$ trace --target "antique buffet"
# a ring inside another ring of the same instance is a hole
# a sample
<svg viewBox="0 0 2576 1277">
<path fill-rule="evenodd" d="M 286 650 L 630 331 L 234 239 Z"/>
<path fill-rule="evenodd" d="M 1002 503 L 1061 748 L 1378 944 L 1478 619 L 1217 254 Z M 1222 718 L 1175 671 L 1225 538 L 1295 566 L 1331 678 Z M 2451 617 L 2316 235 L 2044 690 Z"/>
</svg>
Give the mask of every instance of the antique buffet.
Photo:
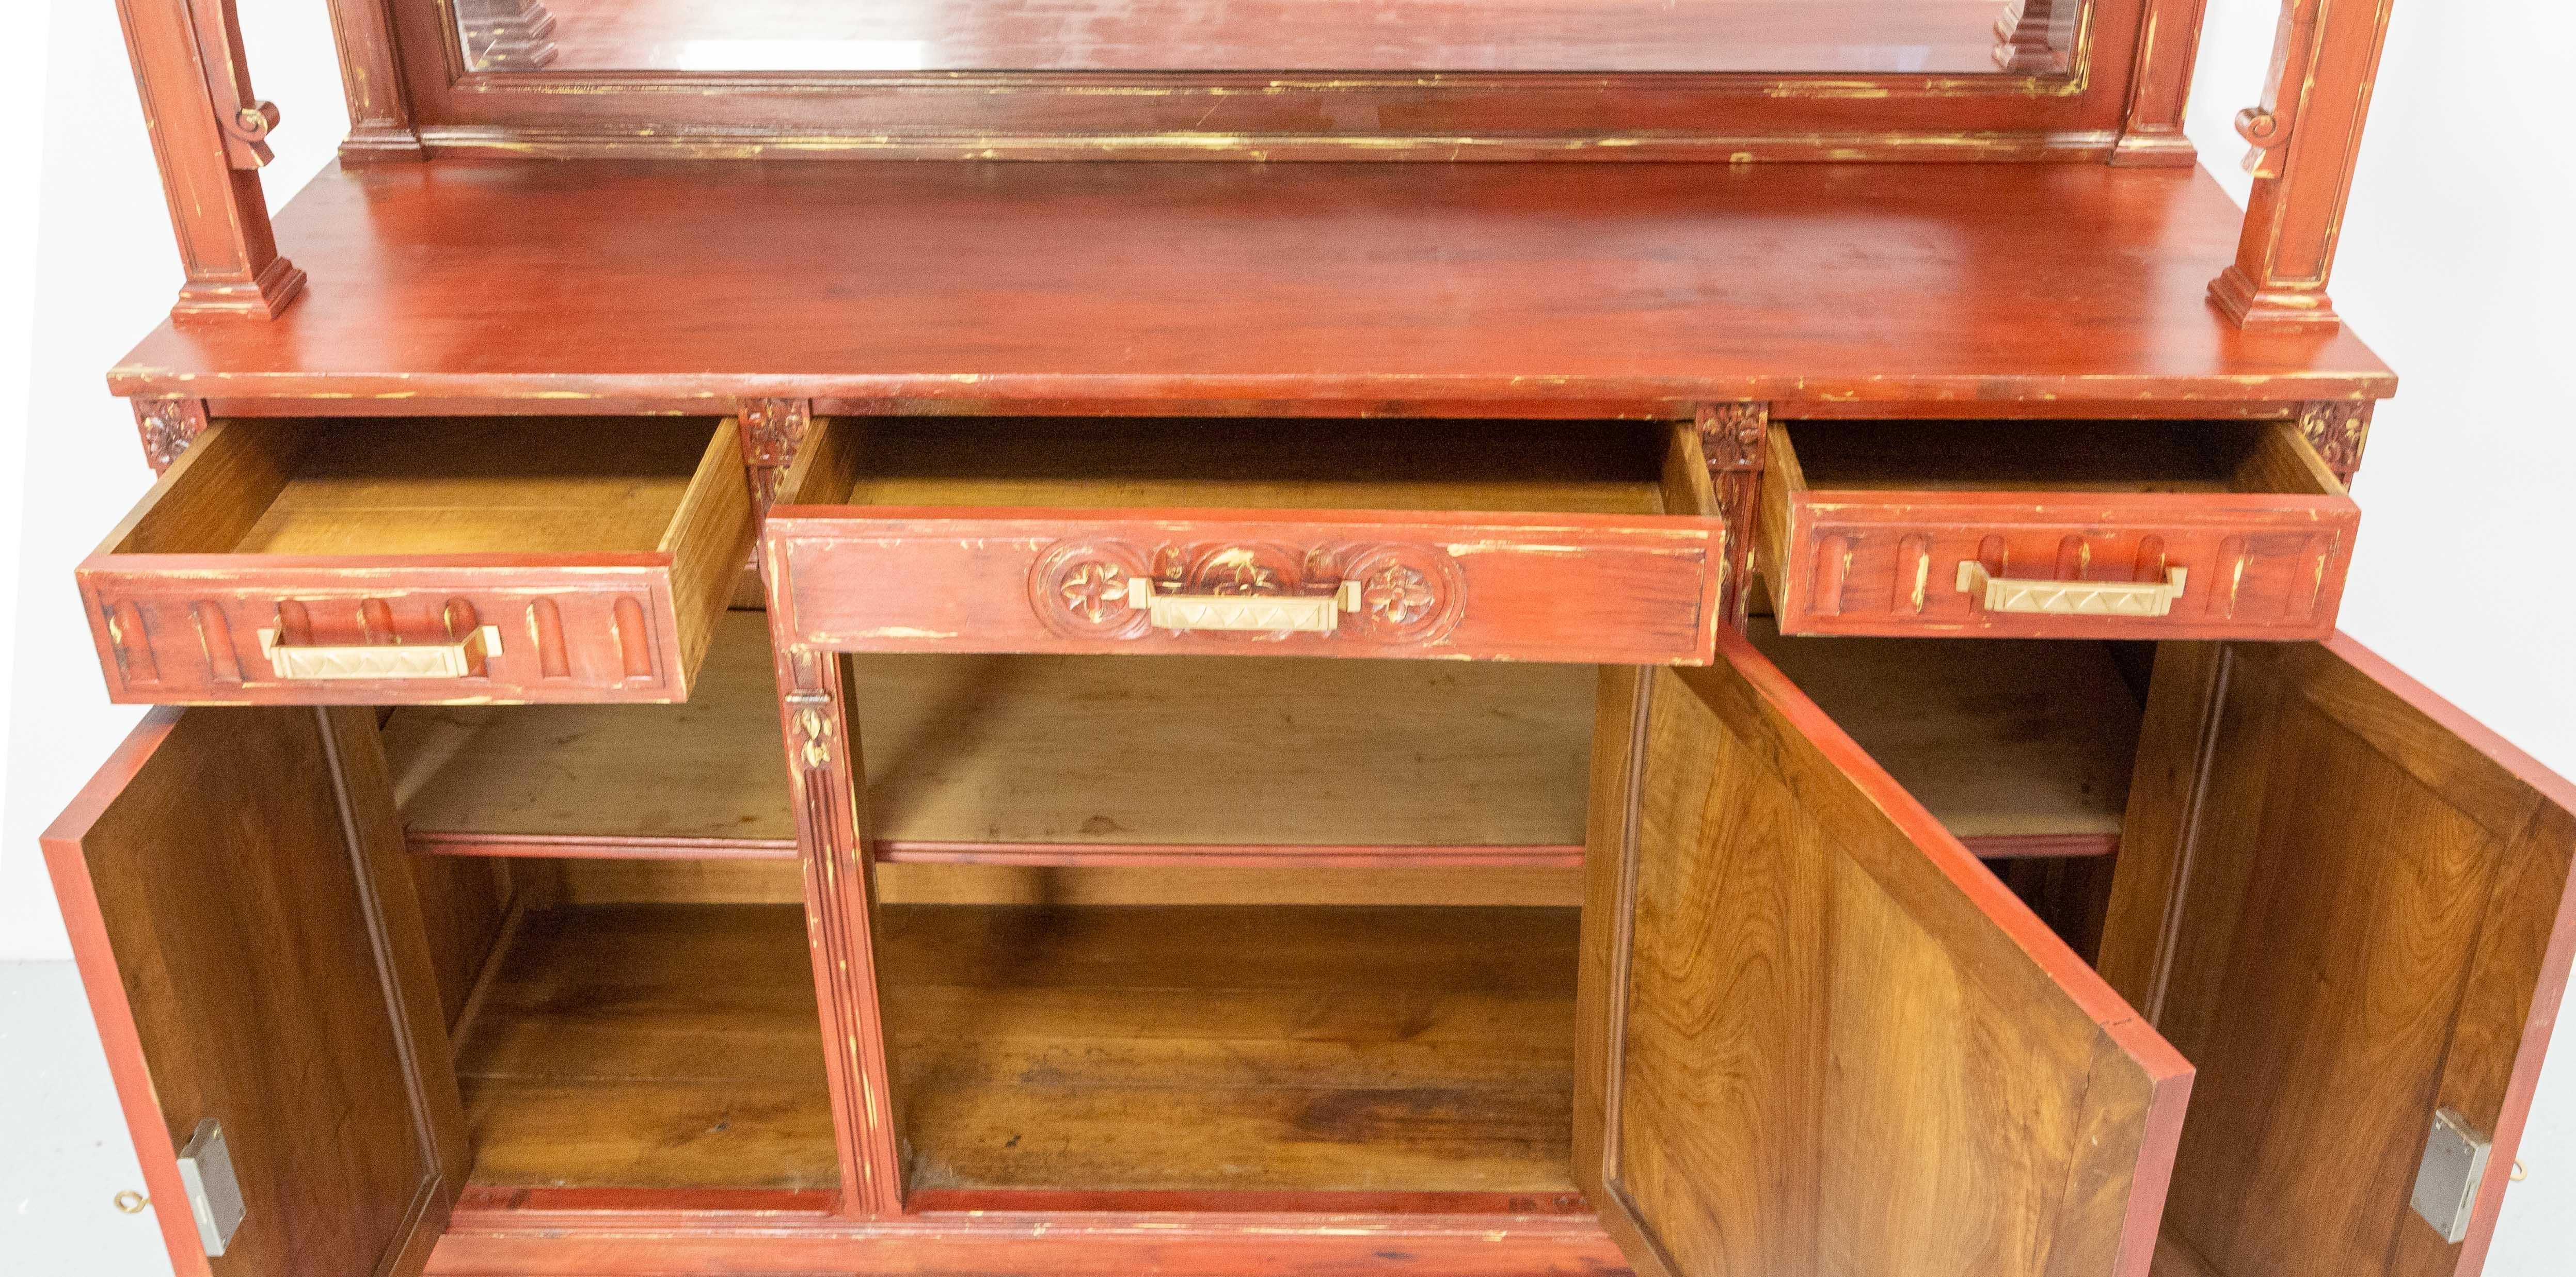
<svg viewBox="0 0 2576 1277">
<path fill-rule="evenodd" d="M 2202 0 L 1164 3 L 331 0 L 351 123 L 338 160 L 271 218 L 259 174 L 280 111 L 255 96 L 230 0 L 118 0 L 188 279 L 169 320 L 110 372 L 160 480 L 77 573 L 112 698 L 156 706 L 45 841 L 161 1231 L 181 1274 L 1887 1274 L 2426 1277 L 2480 1271 L 2575 943 L 2576 791 L 2334 629 L 2361 516 L 2347 489 L 2393 374 L 2338 322 L 2325 288 L 2388 16 L 2377 0 L 2285 0 L 2269 83 L 2237 86 L 2254 193 L 2239 211 L 2182 134 Z"/>
</svg>

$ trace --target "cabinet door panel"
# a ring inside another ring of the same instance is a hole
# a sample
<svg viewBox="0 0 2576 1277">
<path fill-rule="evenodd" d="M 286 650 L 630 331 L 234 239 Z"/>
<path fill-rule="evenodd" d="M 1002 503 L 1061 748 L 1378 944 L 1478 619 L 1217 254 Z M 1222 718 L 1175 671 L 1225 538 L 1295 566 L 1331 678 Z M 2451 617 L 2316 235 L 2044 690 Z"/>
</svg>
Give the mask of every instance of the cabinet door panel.
<svg viewBox="0 0 2576 1277">
<path fill-rule="evenodd" d="M 2481 1262 L 2576 936 L 2568 889 L 2576 836 L 2576 791 L 2345 637 L 2325 643 L 2172 648 L 2159 655 L 2157 719 L 2196 721 L 2212 762 L 2205 769 L 2141 762 L 2121 880 L 2104 946 L 2104 971 L 2198 1067 L 2199 1079 L 2172 1186 L 2168 1248 L 2186 1251 L 2214 1277 L 2313 1271 L 2396 1277 L 2475 1272 Z M 2434 1114 L 2447 1107 L 2494 1143 L 2467 1241 L 2451 1244 L 2410 1205 Z"/>
<path fill-rule="evenodd" d="M 463 1179 L 462 1115 L 415 905 L 402 871 L 400 828 L 368 709 L 156 710 L 44 836 L 44 849 L 158 1219 L 180 1277 L 296 1277 L 418 1273 Z M 220 1123 L 244 1209 L 221 1257 L 209 1257 L 181 1180 L 177 1151 L 205 1120 Z"/>
<path fill-rule="evenodd" d="M 1582 1017 L 1589 1031 L 1578 1125 L 1578 1173 L 1640 1272 L 1693 1277 L 1764 1277 L 1784 1273 L 2012 1276 L 2146 1273 L 2190 1069 L 1883 771 L 1741 639 L 1727 634 L 1707 670 L 1614 671 L 1606 681 L 1598 782 L 1628 787 L 1627 819 L 1596 820 L 1587 924 Z"/>
</svg>

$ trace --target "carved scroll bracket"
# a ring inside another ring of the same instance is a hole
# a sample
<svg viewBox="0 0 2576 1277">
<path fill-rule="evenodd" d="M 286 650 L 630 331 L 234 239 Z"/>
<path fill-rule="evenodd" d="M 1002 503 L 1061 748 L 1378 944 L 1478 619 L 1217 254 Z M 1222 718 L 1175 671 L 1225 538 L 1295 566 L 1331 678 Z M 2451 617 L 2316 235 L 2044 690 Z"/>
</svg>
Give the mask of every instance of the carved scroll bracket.
<svg viewBox="0 0 2576 1277">
<path fill-rule="evenodd" d="M 145 457 L 156 474 L 165 471 L 193 442 L 207 424 L 206 405 L 203 399 L 184 397 L 139 397 L 130 401 Z"/>
<path fill-rule="evenodd" d="M 274 159 L 265 139 L 282 118 L 275 104 L 257 98 L 251 86 L 235 5 L 231 0 L 186 0 L 199 61 L 230 166 L 238 170 L 257 170 Z"/>
<path fill-rule="evenodd" d="M 2245 166 L 2254 177 L 2236 259 L 2211 284 L 2210 297 L 2221 312 L 2240 327 L 2337 324 L 2327 287 L 2389 16 L 2387 0 L 2281 0 L 2280 22 L 2261 102 L 2236 117 L 2238 133 L 2253 147 Z"/>
<path fill-rule="evenodd" d="M 1710 472 L 1719 509 L 1727 528 L 1725 576 L 1720 588 L 1720 615 L 1741 626 L 1749 598 L 1745 586 L 1749 569 L 1755 512 L 1769 429 L 1769 403 L 1754 401 L 1701 405 L 1694 422 Z"/>
<path fill-rule="evenodd" d="M 2304 81 L 2317 55 L 2318 20 L 2323 0 L 2285 0 L 2280 16 L 2273 53 L 2260 103 L 2240 111 L 2233 120 L 2237 131 L 2253 148 L 2244 159 L 2244 170 L 2259 178 L 2279 178 L 2280 169 L 2274 158 L 2284 150 L 2299 116 Z M 2293 87 L 2290 96 L 2282 95 L 2285 82 Z"/>
</svg>

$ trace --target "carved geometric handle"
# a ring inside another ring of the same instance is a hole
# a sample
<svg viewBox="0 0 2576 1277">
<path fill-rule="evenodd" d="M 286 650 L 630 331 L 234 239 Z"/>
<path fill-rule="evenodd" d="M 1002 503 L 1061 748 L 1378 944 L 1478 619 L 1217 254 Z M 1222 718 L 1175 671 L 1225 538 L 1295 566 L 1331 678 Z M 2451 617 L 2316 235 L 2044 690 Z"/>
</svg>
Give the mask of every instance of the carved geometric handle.
<svg viewBox="0 0 2576 1277">
<path fill-rule="evenodd" d="M 1172 631 L 1213 630 L 1332 633 L 1338 629 L 1341 613 L 1361 608 L 1361 582 L 1349 579 L 1342 581 L 1330 595 L 1264 595 L 1213 593 L 1157 593 L 1154 580 L 1132 576 L 1127 583 L 1129 606 L 1146 612 L 1151 626 Z"/>
<path fill-rule="evenodd" d="M 1956 587 L 1962 592 L 1983 595 L 1982 604 L 1987 611 L 2068 615 L 2094 615 L 2124 617 L 2159 617 L 2167 615 L 2185 590 L 2186 569 L 2170 568 L 2165 581 L 2135 583 L 1994 578 L 1980 561 L 1966 560 L 1959 564 Z"/>
<path fill-rule="evenodd" d="M 260 645 L 278 679 L 307 681 L 401 679 L 457 679 L 483 676 L 488 657 L 501 652 L 500 634 L 497 626 L 482 626 L 455 641 L 423 644 L 299 645 L 278 643 L 276 629 L 258 630 Z"/>
</svg>

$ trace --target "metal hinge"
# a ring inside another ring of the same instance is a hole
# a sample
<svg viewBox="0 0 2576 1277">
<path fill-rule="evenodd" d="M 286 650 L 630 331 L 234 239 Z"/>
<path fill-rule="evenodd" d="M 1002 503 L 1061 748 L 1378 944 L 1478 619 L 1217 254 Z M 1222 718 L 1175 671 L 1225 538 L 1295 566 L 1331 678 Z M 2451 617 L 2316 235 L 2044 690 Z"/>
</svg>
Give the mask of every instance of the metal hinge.
<svg viewBox="0 0 2576 1277">
<path fill-rule="evenodd" d="M 2412 1194 L 2413 1208 L 2451 1244 L 2466 1239 L 2482 1181 L 2491 1156 L 2492 1140 L 2474 1130 L 2465 1116 L 2447 1107 L 2435 1114 Z"/>
<path fill-rule="evenodd" d="M 207 1256 L 221 1258 L 243 1222 L 245 1210 L 239 1183 L 223 1132 L 218 1122 L 211 1119 L 200 1122 L 177 1158 L 178 1171 Z"/>
</svg>

